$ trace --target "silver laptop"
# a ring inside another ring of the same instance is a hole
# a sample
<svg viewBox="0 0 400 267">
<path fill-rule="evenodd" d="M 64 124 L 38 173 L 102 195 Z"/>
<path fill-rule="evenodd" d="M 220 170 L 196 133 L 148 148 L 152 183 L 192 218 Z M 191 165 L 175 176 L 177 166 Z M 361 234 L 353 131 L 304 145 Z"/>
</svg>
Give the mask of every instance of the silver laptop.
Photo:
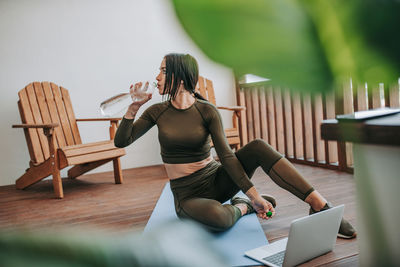
<svg viewBox="0 0 400 267">
<path fill-rule="evenodd" d="M 294 266 L 331 251 L 333 250 L 344 209 L 344 204 L 336 207 L 308 216 L 294 220 L 291 224 L 288 238 L 285 238 L 264 246 L 250 250 L 245 252 L 245 255 L 269 266 Z"/>
</svg>

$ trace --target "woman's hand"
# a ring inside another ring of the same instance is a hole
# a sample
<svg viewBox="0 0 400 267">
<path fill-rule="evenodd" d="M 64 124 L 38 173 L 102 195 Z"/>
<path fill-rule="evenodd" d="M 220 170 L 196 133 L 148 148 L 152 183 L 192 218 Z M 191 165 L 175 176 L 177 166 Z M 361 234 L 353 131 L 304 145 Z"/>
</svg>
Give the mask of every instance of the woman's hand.
<svg viewBox="0 0 400 267">
<path fill-rule="evenodd" d="M 146 96 L 143 100 L 139 101 L 136 101 L 132 102 L 128 108 L 128 109 L 124 117 L 127 119 L 131 119 L 135 118 L 136 114 L 141 106 L 147 102 L 152 98 L 152 94 L 148 94 L 144 92 L 141 93 Z M 132 99 L 134 98 L 134 94 L 140 91 L 142 86 L 142 82 L 139 82 L 134 85 L 135 86 L 131 85 L 130 89 L 130 93 L 132 97 Z"/>
<path fill-rule="evenodd" d="M 253 206 L 256 212 L 258 217 L 264 219 L 268 220 L 269 219 L 275 215 L 275 211 L 271 203 L 266 200 L 260 196 L 257 196 L 251 200 Z M 272 214 L 271 216 L 267 216 L 267 212 L 272 212 Z"/>
<path fill-rule="evenodd" d="M 252 205 L 256 212 L 258 217 L 268 220 L 269 219 L 276 214 L 272 204 L 266 200 L 259 194 L 254 186 L 252 186 L 245 194 L 248 196 L 251 201 Z M 267 216 L 268 211 L 272 213 L 271 216 Z"/>
</svg>

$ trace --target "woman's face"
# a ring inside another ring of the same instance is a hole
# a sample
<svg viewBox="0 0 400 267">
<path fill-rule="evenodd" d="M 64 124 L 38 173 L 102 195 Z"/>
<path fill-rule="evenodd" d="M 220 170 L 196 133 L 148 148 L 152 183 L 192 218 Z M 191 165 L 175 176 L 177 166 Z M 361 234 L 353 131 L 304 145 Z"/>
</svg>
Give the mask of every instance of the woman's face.
<svg viewBox="0 0 400 267">
<path fill-rule="evenodd" d="M 159 69 L 160 71 L 156 78 L 157 82 L 157 87 L 160 95 L 164 94 L 163 93 L 166 76 L 166 59 L 164 58 Z"/>
</svg>

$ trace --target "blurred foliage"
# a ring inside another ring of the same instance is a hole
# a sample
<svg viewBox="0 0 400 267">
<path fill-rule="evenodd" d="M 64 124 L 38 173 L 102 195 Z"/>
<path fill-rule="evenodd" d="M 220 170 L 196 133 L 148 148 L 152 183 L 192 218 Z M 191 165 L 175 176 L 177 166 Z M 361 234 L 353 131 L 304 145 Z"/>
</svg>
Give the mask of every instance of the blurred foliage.
<svg viewBox="0 0 400 267">
<path fill-rule="evenodd" d="M 226 267 L 227 260 L 218 248 L 211 242 L 212 236 L 197 223 L 189 221 L 169 221 L 144 233 L 133 232 L 125 233 L 106 232 L 93 229 L 75 228 L 59 230 L 53 229 L 30 231 L 22 229 L 15 229 L 6 232 L 0 229 L 0 267 L 76 267 L 95 266 L 99 267 L 150 266 L 158 266 L 173 267 L 180 266 L 201 267 L 205 266 Z M 198 255 L 203 255 L 199 259 Z"/>
<path fill-rule="evenodd" d="M 177 16 L 187 33 L 209 58 L 232 68 L 237 76 L 250 73 L 271 79 L 270 84 L 305 91 L 326 91 L 352 77 L 353 82 L 364 83 L 374 86 L 381 82 L 388 84 L 395 82 L 400 75 L 400 37 L 399 33 L 400 19 L 400 0 L 383 0 L 377 1 L 365 0 L 234 0 L 172 0 Z"/>
</svg>

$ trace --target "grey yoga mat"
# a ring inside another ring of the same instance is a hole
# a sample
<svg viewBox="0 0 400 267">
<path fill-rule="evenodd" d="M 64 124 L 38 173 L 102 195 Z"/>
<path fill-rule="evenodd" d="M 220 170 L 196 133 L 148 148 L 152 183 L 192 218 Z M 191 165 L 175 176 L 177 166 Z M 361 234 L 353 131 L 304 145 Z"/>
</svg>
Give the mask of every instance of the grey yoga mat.
<svg viewBox="0 0 400 267">
<path fill-rule="evenodd" d="M 251 249 L 267 244 L 268 242 L 256 215 L 254 213 L 240 218 L 236 224 L 227 231 L 219 233 L 213 233 L 213 246 L 218 248 L 220 253 L 228 260 L 227 264 L 231 266 L 239 266 L 258 265 L 261 264 L 245 256 L 244 252 Z M 169 182 L 167 182 L 147 224 L 144 230 L 144 233 L 150 231 L 159 225 L 174 220 L 179 220 L 175 212 L 173 196 L 170 187 Z M 241 191 L 238 195 L 244 195 Z"/>
</svg>

